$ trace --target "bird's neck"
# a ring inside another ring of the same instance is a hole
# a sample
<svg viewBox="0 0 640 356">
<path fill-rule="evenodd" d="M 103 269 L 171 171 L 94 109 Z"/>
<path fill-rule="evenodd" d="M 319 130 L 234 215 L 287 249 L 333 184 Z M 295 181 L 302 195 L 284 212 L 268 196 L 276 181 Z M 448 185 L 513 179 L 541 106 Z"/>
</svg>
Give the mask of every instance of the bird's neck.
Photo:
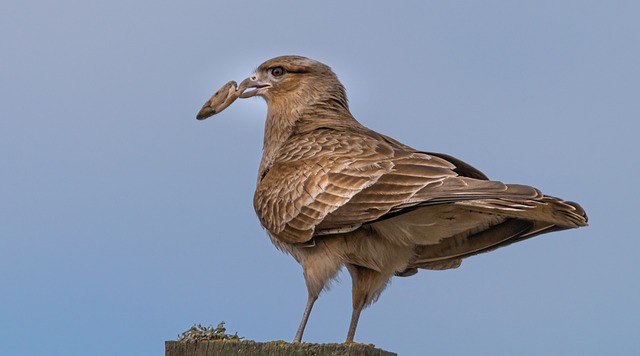
<svg viewBox="0 0 640 356">
<path fill-rule="evenodd" d="M 265 124 L 264 133 L 263 152 L 258 174 L 258 180 L 260 180 L 272 166 L 277 156 L 280 149 L 289 137 L 293 134 L 296 123 L 301 115 L 294 108 L 297 106 L 279 105 L 276 103 L 270 103 Z"/>
<path fill-rule="evenodd" d="M 274 163 L 278 156 L 282 147 L 293 135 L 300 134 L 323 128 L 328 129 L 342 130 L 349 127 L 364 127 L 354 119 L 346 106 L 334 105 L 325 101 L 311 103 L 288 103 L 270 102 L 265 127 L 262 158 L 259 170 L 258 181 L 265 175 Z"/>
</svg>

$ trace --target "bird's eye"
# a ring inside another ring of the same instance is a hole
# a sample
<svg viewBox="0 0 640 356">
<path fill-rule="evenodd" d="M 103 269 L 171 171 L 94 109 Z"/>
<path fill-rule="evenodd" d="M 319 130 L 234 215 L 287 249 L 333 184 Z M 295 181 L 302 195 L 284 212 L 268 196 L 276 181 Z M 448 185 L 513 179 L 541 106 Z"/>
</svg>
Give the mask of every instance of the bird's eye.
<svg viewBox="0 0 640 356">
<path fill-rule="evenodd" d="M 284 68 L 280 66 L 279 66 L 277 67 L 276 67 L 271 70 L 271 74 L 275 77 L 281 77 L 285 72 Z"/>
</svg>

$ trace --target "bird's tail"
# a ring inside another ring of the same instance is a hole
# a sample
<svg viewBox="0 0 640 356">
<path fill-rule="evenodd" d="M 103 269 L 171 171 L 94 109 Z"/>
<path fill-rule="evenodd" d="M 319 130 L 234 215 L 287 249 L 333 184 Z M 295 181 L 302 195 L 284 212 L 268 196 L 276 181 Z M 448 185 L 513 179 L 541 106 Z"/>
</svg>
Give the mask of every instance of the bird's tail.
<svg viewBox="0 0 640 356">
<path fill-rule="evenodd" d="M 588 218 L 585 211 L 579 204 L 545 195 L 542 199 L 521 201 L 504 199 L 489 199 L 457 202 L 456 204 L 482 212 L 501 215 L 506 218 L 501 222 L 481 231 L 470 234 L 460 234 L 444 239 L 437 245 L 424 246 L 419 252 L 418 257 L 408 270 L 398 275 L 408 275 L 417 268 L 441 270 L 459 267 L 463 258 L 491 251 L 541 234 L 579 227 L 587 225 Z"/>
</svg>

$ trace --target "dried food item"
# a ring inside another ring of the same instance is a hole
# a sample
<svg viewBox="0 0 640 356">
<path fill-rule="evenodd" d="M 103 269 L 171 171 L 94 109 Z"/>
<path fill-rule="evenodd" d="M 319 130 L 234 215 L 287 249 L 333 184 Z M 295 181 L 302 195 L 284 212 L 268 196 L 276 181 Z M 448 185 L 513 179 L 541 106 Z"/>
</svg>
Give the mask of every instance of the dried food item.
<svg viewBox="0 0 640 356">
<path fill-rule="evenodd" d="M 206 118 L 221 112 L 234 102 L 242 93 L 246 88 L 240 91 L 235 81 L 229 81 L 218 90 L 204 105 L 196 116 L 198 120 L 203 120 Z"/>
</svg>

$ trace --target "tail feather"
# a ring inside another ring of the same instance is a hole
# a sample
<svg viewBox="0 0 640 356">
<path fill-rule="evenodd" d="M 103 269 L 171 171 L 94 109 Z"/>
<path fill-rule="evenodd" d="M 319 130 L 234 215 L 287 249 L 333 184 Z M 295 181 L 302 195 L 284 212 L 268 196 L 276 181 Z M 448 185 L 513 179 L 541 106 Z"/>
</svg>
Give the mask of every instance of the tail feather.
<svg viewBox="0 0 640 356">
<path fill-rule="evenodd" d="M 471 229 L 462 232 L 458 231 L 453 235 L 442 237 L 437 244 L 430 243 L 422 245 L 418 244 L 416 251 L 416 260 L 407 267 L 407 271 L 401 272 L 397 275 L 407 275 L 418 268 L 439 270 L 443 269 L 456 268 L 461 264 L 462 259 L 490 251 L 543 234 L 587 225 L 588 218 L 584 210 L 579 204 L 549 196 L 544 196 L 537 200 L 491 199 L 474 200 L 457 202 L 453 204 L 463 210 L 475 211 L 475 214 L 485 214 L 489 216 L 499 216 L 503 219 L 494 221 L 490 226 L 483 225 L 483 230 Z M 424 207 L 425 218 L 431 217 L 428 212 L 429 207 Z M 481 215 L 468 214 L 464 216 L 472 217 Z M 433 237 L 428 240 L 433 242 Z M 490 220 L 484 219 L 485 223 Z"/>
<path fill-rule="evenodd" d="M 587 225 L 588 218 L 583 208 L 576 203 L 549 196 L 545 196 L 540 199 L 521 200 L 504 198 L 505 199 L 485 199 L 462 201 L 455 203 L 458 205 L 465 206 L 475 210 L 496 214 L 507 217 L 516 218 L 532 221 L 543 222 L 556 225 L 567 228 L 575 228 Z"/>
</svg>

